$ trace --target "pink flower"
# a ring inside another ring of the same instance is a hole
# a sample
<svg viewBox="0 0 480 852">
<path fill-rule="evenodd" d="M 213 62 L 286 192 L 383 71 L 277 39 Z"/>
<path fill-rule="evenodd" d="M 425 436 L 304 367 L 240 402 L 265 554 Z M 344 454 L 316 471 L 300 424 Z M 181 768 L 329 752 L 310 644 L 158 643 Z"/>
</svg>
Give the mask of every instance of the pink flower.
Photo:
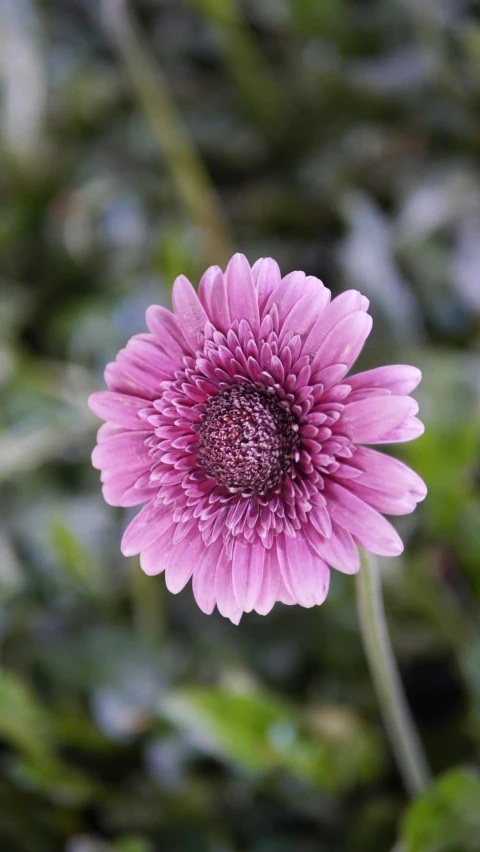
<svg viewBox="0 0 480 852">
<path fill-rule="evenodd" d="M 245 610 L 268 614 L 276 601 L 308 607 L 324 602 L 328 591 L 330 566 L 350 574 L 359 570 L 358 544 L 376 554 L 394 556 L 404 549 L 400 537 L 381 513 L 396 515 L 410 513 L 427 492 L 422 479 L 400 461 L 363 445 L 408 441 L 423 433 L 416 401 L 408 396 L 421 380 L 421 372 L 413 366 L 384 366 L 346 378 L 372 327 L 366 298 L 353 289 L 334 298 L 317 278 L 295 271 L 283 278 L 273 259 L 259 259 L 251 269 L 243 254 L 233 256 L 224 274 L 218 267 L 210 267 L 200 281 L 198 296 L 184 275 L 173 284 L 173 313 L 160 306 L 149 307 L 146 318 L 150 333 L 135 335 L 104 372 L 109 391 L 95 392 L 88 401 L 93 412 L 107 421 L 99 430 L 92 464 L 101 470 L 105 501 L 119 507 L 146 503 L 129 525 L 121 543 L 124 556 L 140 553 L 140 565 L 149 576 L 165 571 L 167 589 L 177 594 L 191 578 L 197 604 L 207 614 L 216 607 L 236 624 Z"/>
</svg>

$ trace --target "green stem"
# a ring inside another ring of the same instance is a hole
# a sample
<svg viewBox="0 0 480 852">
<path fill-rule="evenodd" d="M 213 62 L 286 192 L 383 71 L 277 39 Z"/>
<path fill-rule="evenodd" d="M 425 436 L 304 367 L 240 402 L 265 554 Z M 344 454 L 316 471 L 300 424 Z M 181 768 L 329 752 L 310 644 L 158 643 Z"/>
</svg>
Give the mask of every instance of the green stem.
<svg viewBox="0 0 480 852">
<path fill-rule="evenodd" d="M 130 11 L 127 0 L 103 0 L 102 7 L 105 22 L 123 58 L 138 99 L 144 111 L 154 137 L 168 166 L 179 195 L 188 214 L 201 235 L 205 258 L 208 264 L 226 265 L 232 253 L 228 224 L 219 198 L 212 184 L 207 171 L 191 140 L 169 91 L 166 82 L 156 61 L 144 39 Z"/>
<path fill-rule="evenodd" d="M 357 603 L 363 642 L 372 677 L 383 718 L 406 790 L 412 798 L 425 790 L 430 781 L 430 771 L 405 696 L 389 637 L 385 617 L 378 563 L 375 557 L 361 550 L 361 568 L 357 576 Z"/>
</svg>

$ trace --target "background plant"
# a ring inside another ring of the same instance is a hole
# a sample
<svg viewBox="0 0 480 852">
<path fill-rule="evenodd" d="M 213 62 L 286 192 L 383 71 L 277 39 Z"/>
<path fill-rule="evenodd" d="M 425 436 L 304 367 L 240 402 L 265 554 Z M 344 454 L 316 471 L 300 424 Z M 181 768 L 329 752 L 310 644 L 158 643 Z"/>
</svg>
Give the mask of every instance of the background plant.
<svg viewBox="0 0 480 852">
<path fill-rule="evenodd" d="M 467 852 L 478 848 L 480 713 L 479 372 L 480 296 L 480 25 L 477 3 L 325 0 L 156 2 L 5 0 L 0 8 L 1 135 L 0 140 L 0 633 L 3 669 L 0 675 L 0 848 L 6 852 L 244 852 L 401 849 L 407 852 Z M 427 434 L 398 452 L 427 480 L 429 499 L 397 526 L 408 543 L 404 557 L 382 563 L 388 619 L 409 699 L 435 773 L 452 772 L 406 813 L 406 800 L 381 724 L 360 644 L 352 579 L 335 574 L 327 605 L 311 611 L 278 606 L 266 620 L 250 614 L 239 628 L 198 612 L 189 592 L 166 599 L 162 581 L 151 581 L 117 551 L 127 514 L 104 506 L 89 456 L 98 423 L 86 411 L 87 394 L 101 386 L 101 367 L 143 324 L 143 312 L 152 301 L 169 305 L 171 281 L 180 272 L 196 277 L 231 245 L 249 256 L 275 255 L 284 270 L 299 268 L 322 278 L 335 292 L 356 286 L 372 299 L 375 328 L 360 366 L 402 362 L 419 364 L 425 374 L 419 397 Z"/>
</svg>

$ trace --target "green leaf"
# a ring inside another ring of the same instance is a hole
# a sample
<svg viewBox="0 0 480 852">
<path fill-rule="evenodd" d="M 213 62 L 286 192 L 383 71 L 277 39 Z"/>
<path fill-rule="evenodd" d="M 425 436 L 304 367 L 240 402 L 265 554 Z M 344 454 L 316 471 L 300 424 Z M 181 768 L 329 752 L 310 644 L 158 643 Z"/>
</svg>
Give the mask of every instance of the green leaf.
<svg viewBox="0 0 480 852">
<path fill-rule="evenodd" d="M 307 35 L 311 35 L 312 32 L 325 38 L 336 36 L 340 32 L 345 29 L 346 11 L 343 0 L 329 0 L 329 2 L 318 2 L 318 0 L 290 0 L 290 14 L 295 25 Z"/>
<path fill-rule="evenodd" d="M 404 818 L 401 833 L 401 838 L 406 852 L 478 852 L 480 845 L 480 775 L 474 770 L 468 768 L 454 769 L 443 776 L 421 797 L 413 802 Z"/>
<path fill-rule="evenodd" d="M 163 702 L 162 709 L 172 722 L 187 730 L 205 750 L 250 771 L 262 773 L 283 769 L 312 785 L 328 791 L 345 788 L 376 775 L 382 758 L 382 753 L 376 738 L 366 731 L 358 718 L 345 708 L 318 705 L 305 716 L 271 694 L 258 690 L 240 693 L 223 689 L 191 688 L 174 693 Z"/>
<path fill-rule="evenodd" d="M 12 762 L 9 774 L 24 788 L 40 793 L 65 806 L 79 806 L 87 804 L 90 800 L 98 796 L 98 785 L 84 773 L 57 759 L 39 760 L 35 762 L 19 759 Z"/>
<path fill-rule="evenodd" d="M 14 673 L 0 672 L 0 737 L 28 758 L 44 761 L 52 755 L 52 731 L 49 718 L 31 691 Z"/>
<path fill-rule="evenodd" d="M 149 841 L 136 836 L 128 836 L 116 841 L 112 846 L 112 851 L 119 852 L 153 852 L 153 846 Z"/>
<path fill-rule="evenodd" d="M 102 573 L 94 557 L 67 525 L 60 520 L 53 520 L 51 524 L 51 535 L 52 543 L 58 555 L 64 573 L 73 584 L 93 598 L 101 598 L 105 590 Z"/>
<path fill-rule="evenodd" d="M 0 672 L 0 739 L 4 740 L 14 751 L 8 763 L 8 774 L 23 787 L 39 791 L 50 796 L 55 800 L 70 804 L 84 803 L 93 795 L 96 785 L 86 774 L 70 766 L 58 758 L 55 751 L 55 730 L 52 717 L 43 707 L 28 687 L 14 673 Z"/>
</svg>

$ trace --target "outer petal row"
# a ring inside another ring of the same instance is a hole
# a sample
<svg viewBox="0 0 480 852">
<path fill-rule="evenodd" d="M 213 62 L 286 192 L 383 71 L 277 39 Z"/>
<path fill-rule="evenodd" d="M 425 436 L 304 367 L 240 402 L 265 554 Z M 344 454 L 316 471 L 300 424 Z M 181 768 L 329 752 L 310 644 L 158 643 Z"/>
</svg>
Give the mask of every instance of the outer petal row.
<svg viewBox="0 0 480 852">
<path fill-rule="evenodd" d="M 296 602 L 305 607 L 321 604 L 327 596 L 329 583 L 329 567 L 306 538 L 299 536 L 295 538 L 279 537 L 275 547 L 268 551 L 260 544 L 252 546 L 240 539 L 234 544 L 233 559 L 229 560 L 221 537 L 209 546 L 205 546 L 194 521 L 189 525 L 186 533 L 179 543 L 173 544 L 175 525 L 169 512 L 163 507 L 156 507 L 152 501 L 144 507 L 128 526 L 122 540 L 122 552 L 126 557 L 140 552 L 141 568 L 151 576 L 165 571 L 167 588 L 173 593 L 179 593 L 193 575 L 193 591 L 199 607 L 206 613 L 212 613 L 215 604 L 223 615 L 238 623 L 242 613 L 254 610 L 265 615 L 278 599 L 290 603 Z"/>
<path fill-rule="evenodd" d="M 194 353 L 199 347 L 207 321 L 220 331 L 227 333 L 234 319 L 247 321 L 254 335 L 258 336 L 261 319 L 275 307 L 283 333 L 290 331 L 301 336 L 303 353 L 314 357 L 312 373 L 331 364 L 345 364 L 345 371 L 349 369 L 357 357 L 370 330 L 371 320 L 365 315 L 369 302 L 356 290 L 347 291 L 330 302 L 330 291 L 317 279 L 302 272 L 293 272 L 281 279 L 277 263 L 270 259 L 261 259 L 251 268 L 245 256 L 237 253 L 230 261 L 224 274 L 219 267 L 210 267 L 200 281 L 198 296 L 186 276 L 180 275 L 174 283 L 172 298 L 175 316 L 162 307 L 154 306 L 147 311 L 147 322 L 157 343 L 178 360 L 189 352 Z M 348 318 L 356 314 L 355 320 Z"/>
</svg>

